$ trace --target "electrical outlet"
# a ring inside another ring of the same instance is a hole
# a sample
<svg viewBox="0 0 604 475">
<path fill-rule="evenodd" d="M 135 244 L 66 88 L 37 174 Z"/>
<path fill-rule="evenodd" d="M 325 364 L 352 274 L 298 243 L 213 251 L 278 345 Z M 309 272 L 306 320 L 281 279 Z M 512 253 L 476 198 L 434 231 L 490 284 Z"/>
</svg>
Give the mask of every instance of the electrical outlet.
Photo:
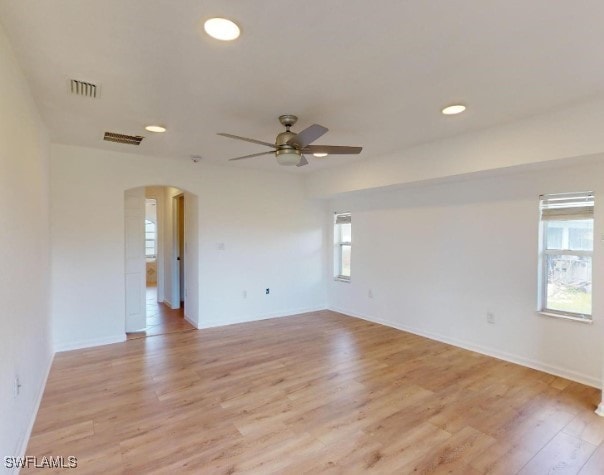
<svg viewBox="0 0 604 475">
<path fill-rule="evenodd" d="M 374 296 L 372 291 L 370 288 L 368 291 L 368 297 L 371 299 L 373 299 Z"/>
<path fill-rule="evenodd" d="M 493 312 L 487 312 L 486 316 L 488 324 L 494 324 L 495 322 L 495 317 Z"/>
<path fill-rule="evenodd" d="M 242 295 L 244 299 L 247 298 L 247 291 L 245 290 L 243 290 Z"/>
<path fill-rule="evenodd" d="M 266 288 L 265 293 L 266 295 L 270 294 L 270 288 Z"/>
</svg>

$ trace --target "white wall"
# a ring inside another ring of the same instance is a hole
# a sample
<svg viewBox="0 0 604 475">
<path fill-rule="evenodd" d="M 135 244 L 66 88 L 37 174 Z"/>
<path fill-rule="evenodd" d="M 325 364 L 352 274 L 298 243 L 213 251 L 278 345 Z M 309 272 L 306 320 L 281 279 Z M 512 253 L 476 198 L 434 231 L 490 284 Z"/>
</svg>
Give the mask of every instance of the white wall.
<svg viewBox="0 0 604 475">
<path fill-rule="evenodd" d="M 328 281 L 328 299 L 330 308 L 539 368 L 599 387 L 602 373 L 604 330 L 604 243 L 600 238 L 604 230 L 604 155 L 598 162 L 487 178 L 475 178 L 453 183 L 420 186 L 386 192 L 354 193 L 330 202 L 331 211 L 351 211 L 353 223 L 352 283 Z M 538 227 L 538 196 L 543 193 L 593 190 L 596 194 L 596 221 L 594 259 L 593 325 L 543 316 L 536 314 Z M 493 326 L 486 321 L 487 310 L 494 313 L 496 322 Z"/>
<path fill-rule="evenodd" d="M 165 159 L 54 144 L 51 148 L 52 238 L 52 310 L 56 348 L 63 349 L 117 341 L 124 338 L 124 296 L 123 191 L 137 186 L 168 185 L 180 188 L 196 195 L 198 199 L 199 326 L 204 327 L 290 314 L 326 307 L 323 273 L 324 252 L 323 239 L 324 213 L 323 207 L 306 200 L 301 178 L 291 174 L 218 167 L 183 159 Z M 271 295 L 263 294 L 266 287 L 271 289 Z M 224 250 L 218 250 L 218 243 L 224 243 Z"/>
<path fill-rule="evenodd" d="M 185 318 L 195 326 L 200 326 L 199 315 L 199 229 L 198 221 L 199 211 L 198 197 L 189 192 L 184 192 L 185 217 L 185 252 L 184 261 L 185 265 L 184 274 L 185 286 L 186 290 L 185 295 L 185 305 L 184 312 Z"/>
<path fill-rule="evenodd" d="M 23 455 L 52 358 L 49 315 L 49 259 L 48 140 L 25 81 L 2 29 L 0 28 L 0 283 L 0 301 L 3 305 L 0 322 L 0 472 L 5 473 L 4 457 Z M 19 396 L 15 396 L 15 377 L 18 373 L 22 386 Z"/>
</svg>

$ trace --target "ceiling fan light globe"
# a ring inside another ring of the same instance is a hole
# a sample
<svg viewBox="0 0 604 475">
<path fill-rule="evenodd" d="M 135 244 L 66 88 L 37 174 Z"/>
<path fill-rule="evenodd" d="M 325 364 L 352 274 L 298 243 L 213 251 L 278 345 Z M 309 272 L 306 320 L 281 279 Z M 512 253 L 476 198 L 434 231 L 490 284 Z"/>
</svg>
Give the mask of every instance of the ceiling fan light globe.
<svg viewBox="0 0 604 475">
<path fill-rule="evenodd" d="M 279 165 L 288 166 L 293 166 L 297 165 L 300 161 L 301 157 L 300 158 L 300 153 L 296 150 L 282 150 L 276 152 L 276 158 Z"/>
</svg>

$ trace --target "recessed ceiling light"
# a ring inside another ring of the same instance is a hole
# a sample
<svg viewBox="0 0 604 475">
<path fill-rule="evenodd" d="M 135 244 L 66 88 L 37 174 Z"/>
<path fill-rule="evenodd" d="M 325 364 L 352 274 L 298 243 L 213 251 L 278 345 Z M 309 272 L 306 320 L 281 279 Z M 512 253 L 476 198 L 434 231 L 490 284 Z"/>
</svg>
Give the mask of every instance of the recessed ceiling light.
<svg viewBox="0 0 604 475">
<path fill-rule="evenodd" d="M 240 28 L 233 21 L 223 18 L 211 18 L 204 22 L 204 29 L 209 36 L 222 41 L 231 41 L 237 39 L 240 35 Z"/>
<path fill-rule="evenodd" d="M 319 158 L 325 157 L 329 154 L 327 153 L 313 153 L 313 156 Z"/>
<path fill-rule="evenodd" d="M 148 131 L 158 133 L 162 133 L 166 131 L 166 128 L 162 126 L 156 125 L 149 125 L 144 128 Z"/>
<path fill-rule="evenodd" d="M 442 109 L 442 114 L 447 115 L 454 115 L 459 114 L 465 111 L 466 110 L 466 106 L 461 104 L 454 104 L 456 105 L 451 105 L 446 107 Z"/>
</svg>

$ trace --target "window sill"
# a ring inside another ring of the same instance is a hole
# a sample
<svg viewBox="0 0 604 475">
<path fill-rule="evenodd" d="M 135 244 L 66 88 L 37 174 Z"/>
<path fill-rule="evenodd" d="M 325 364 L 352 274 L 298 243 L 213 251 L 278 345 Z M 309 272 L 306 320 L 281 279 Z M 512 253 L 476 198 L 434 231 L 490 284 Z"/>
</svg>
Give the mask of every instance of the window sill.
<svg viewBox="0 0 604 475">
<path fill-rule="evenodd" d="M 334 276 L 334 281 L 342 282 L 346 283 L 350 283 L 350 278 L 348 278 L 336 276 L 335 278 Z"/>
<path fill-rule="evenodd" d="M 547 317 L 554 318 L 564 319 L 578 322 L 586 324 L 593 324 L 593 319 L 589 319 L 578 317 L 572 315 L 555 313 L 544 311 L 538 311 L 537 314 Z"/>
</svg>

